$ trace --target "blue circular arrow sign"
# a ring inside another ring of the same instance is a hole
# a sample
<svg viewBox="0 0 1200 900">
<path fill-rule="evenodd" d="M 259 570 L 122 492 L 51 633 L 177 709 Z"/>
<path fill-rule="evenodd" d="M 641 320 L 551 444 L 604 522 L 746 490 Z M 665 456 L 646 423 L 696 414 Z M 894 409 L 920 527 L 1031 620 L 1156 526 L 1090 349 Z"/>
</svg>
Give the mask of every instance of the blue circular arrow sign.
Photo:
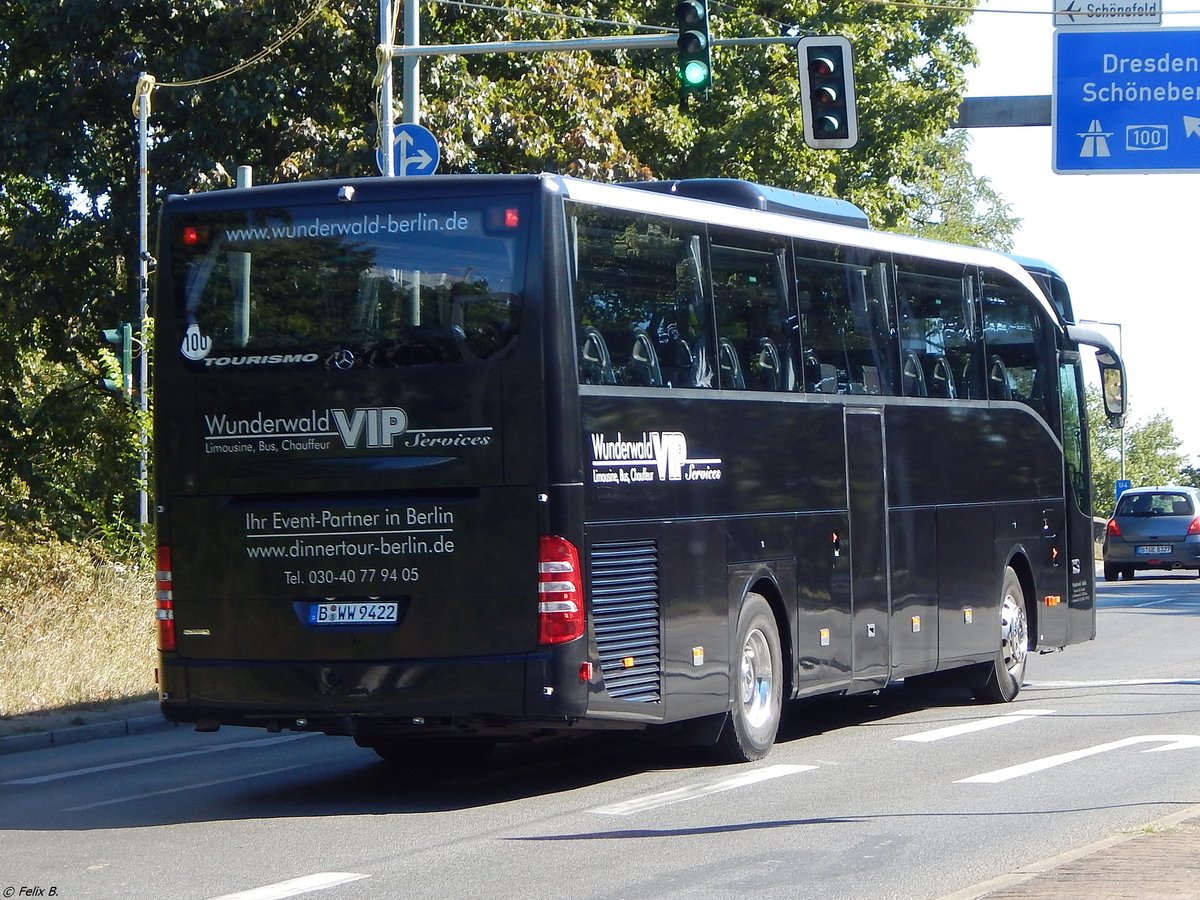
<svg viewBox="0 0 1200 900">
<path fill-rule="evenodd" d="M 393 170 L 395 175 L 400 177 L 430 175 L 435 173 L 440 161 L 440 150 L 436 139 L 432 132 L 420 125 L 411 123 L 393 125 Z M 377 147 L 376 160 L 381 174 L 385 171 L 383 149 Z"/>
</svg>

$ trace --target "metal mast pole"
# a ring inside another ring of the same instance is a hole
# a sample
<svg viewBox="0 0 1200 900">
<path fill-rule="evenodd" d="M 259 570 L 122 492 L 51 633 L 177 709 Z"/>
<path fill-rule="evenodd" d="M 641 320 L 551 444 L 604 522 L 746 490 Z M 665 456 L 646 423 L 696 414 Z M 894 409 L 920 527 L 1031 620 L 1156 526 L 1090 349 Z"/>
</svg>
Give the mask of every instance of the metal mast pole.
<svg viewBox="0 0 1200 900">
<path fill-rule="evenodd" d="M 394 143 L 393 124 L 394 120 L 392 70 L 394 42 L 392 4 L 393 0 L 380 0 L 379 15 L 380 19 L 379 28 L 380 43 L 384 58 L 381 62 L 382 70 L 380 90 L 380 147 L 382 158 L 382 173 L 389 177 L 394 175 Z"/>
<path fill-rule="evenodd" d="M 138 330 L 141 340 L 139 359 L 139 407 L 141 414 L 139 418 L 139 523 L 144 529 L 148 522 L 148 438 L 146 424 L 148 409 L 148 350 L 146 328 L 148 309 L 148 286 L 149 264 L 152 258 L 148 248 L 148 123 L 152 79 L 138 94 L 138 109 L 139 147 L 138 162 L 139 204 L 138 283 Z M 146 73 L 141 73 L 142 83 L 147 79 Z"/>
<path fill-rule="evenodd" d="M 416 56 L 405 56 L 403 62 L 403 79 L 404 123 L 420 124 L 420 58 Z M 420 45 L 419 15 L 419 0 L 401 0 L 404 4 L 403 38 L 407 47 L 416 47 Z"/>
</svg>

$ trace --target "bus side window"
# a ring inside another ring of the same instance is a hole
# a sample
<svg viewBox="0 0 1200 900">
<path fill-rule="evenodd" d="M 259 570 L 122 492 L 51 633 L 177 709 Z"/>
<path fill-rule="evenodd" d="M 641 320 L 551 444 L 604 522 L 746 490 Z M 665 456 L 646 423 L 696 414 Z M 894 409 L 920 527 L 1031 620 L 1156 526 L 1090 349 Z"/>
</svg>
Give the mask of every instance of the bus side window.
<svg viewBox="0 0 1200 900">
<path fill-rule="evenodd" d="M 573 207 L 571 224 L 577 356 L 580 383 L 617 384 L 650 387 L 715 387 L 712 365 L 715 351 L 710 349 L 711 337 L 699 268 L 699 231 L 676 221 L 620 211 L 600 211 L 585 206 Z"/>
<path fill-rule="evenodd" d="M 863 251 L 843 247 L 796 242 L 796 284 L 803 348 L 804 389 L 808 392 L 894 395 L 896 391 L 896 371 L 891 329 L 884 289 L 884 265 Z"/>
<path fill-rule="evenodd" d="M 788 328 L 787 292 L 784 281 L 786 269 L 784 249 L 767 241 L 734 234 L 714 236 L 710 252 L 710 268 L 718 341 L 718 367 L 721 386 L 726 389 L 743 390 L 792 391 L 796 389 L 795 360 L 795 335 Z M 761 249 L 749 249 L 751 242 Z"/>
<path fill-rule="evenodd" d="M 986 348 L 989 398 L 1018 400 L 1033 407 L 1047 420 L 1051 420 L 1051 409 L 1057 405 L 1057 389 L 1048 390 L 1056 372 L 1052 337 L 1046 333 L 1035 305 L 1037 299 L 1015 281 L 1000 272 L 984 271 L 982 282 L 983 335 Z"/>
<path fill-rule="evenodd" d="M 970 290 L 971 280 L 956 268 L 947 266 L 934 270 L 928 261 L 899 258 L 896 262 L 896 293 L 904 395 L 949 399 L 982 399 L 984 395 L 981 375 L 982 349 L 970 310 L 973 299 Z"/>
</svg>

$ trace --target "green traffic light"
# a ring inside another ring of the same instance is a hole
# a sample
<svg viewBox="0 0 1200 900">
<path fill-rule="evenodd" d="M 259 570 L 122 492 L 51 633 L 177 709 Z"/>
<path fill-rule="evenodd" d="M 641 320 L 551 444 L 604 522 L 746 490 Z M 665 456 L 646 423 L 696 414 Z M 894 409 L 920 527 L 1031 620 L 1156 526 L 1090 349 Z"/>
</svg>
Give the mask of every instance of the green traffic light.
<svg viewBox="0 0 1200 900">
<path fill-rule="evenodd" d="M 685 86 L 694 88 L 707 85 L 710 76 L 709 67 L 699 60 L 691 60 L 684 65 L 680 72 L 680 76 Z"/>
<path fill-rule="evenodd" d="M 685 107 L 689 97 L 705 96 L 712 82 L 712 69 L 709 26 L 709 0 L 682 0 L 675 7 L 676 23 L 678 27 L 676 73 L 681 91 L 681 102 Z"/>
</svg>

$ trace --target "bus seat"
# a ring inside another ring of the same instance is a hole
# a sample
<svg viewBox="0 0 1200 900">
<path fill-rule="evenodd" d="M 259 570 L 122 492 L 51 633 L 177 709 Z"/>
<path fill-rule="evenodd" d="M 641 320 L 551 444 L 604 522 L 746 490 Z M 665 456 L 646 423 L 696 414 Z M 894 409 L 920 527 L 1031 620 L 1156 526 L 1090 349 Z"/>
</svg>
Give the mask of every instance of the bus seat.
<svg viewBox="0 0 1200 900">
<path fill-rule="evenodd" d="M 730 339 L 726 337 L 720 337 L 718 344 L 718 365 L 720 372 L 721 387 L 743 390 L 746 388 L 745 378 L 737 351 Z"/>
<path fill-rule="evenodd" d="M 945 399 L 955 399 L 957 396 L 955 383 L 950 362 L 945 356 L 938 356 L 933 363 L 928 384 L 930 396 Z"/>
<path fill-rule="evenodd" d="M 657 352 L 662 381 L 665 386 L 678 388 L 696 386 L 696 376 L 695 372 L 696 358 L 690 345 L 675 326 L 671 326 L 664 335 L 659 338 Z"/>
<path fill-rule="evenodd" d="M 975 377 L 972 367 L 972 356 L 969 352 L 962 355 L 962 365 L 959 378 L 957 382 L 957 388 L 963 399 L 986 399 L 983 391 L 978 388 L 975 383 Z"/>
<path fill-rule="evenodd" d="M 904 356 L 902 371 L 902 377 L 903 395 L 911 397 L 928 397 L 928 392 L 924 373 L 920 359 L 914 351 L 907 351 Z"/>
<path fill-rule="evenodd" d="M 993 355 L 989 362 L 988 389 L 989 395 L 992 399 L 1009 400 L 1014 399 L 1013 387 L 1007 366 L 1002 358 L 998 355 Z"/>
<path fill-rule="evenodd" d="M 782 389 L 783 385 L 782 358 L 776 345 L 770 338 L 764 337 L 759 340 L 759 351 L 756 358 L 756 364 L 757 388 L 764 390 L 777 391 Z"/>
<path fill-rule="evenodd" d="M 634 339 L 630 354 L 630 361 L 625 367 L 624 373 L 627 382 L 636 385 L 661 387 L 664 383 L 657 353 L 652 340 L 644 330 L 638 329 L 634 334 Z"/>
<path fill-rule="evenodd" d="M 615 384 L 616 380 L 608 347 L 602 335 L 596 328 L 589 326 L 584 328 L 584 337 L 579 349 L 580 382 L 586 384 Z"/>
<path fill-rule="evenodd" d="M 817 356 L 812 351 L 808 351 L 804 355 L 803 375 L 804 379 L 805 390 L 812 392 L 820 390 L 819 386 L 822 378 L 822 368 Z"/>
</svg>

